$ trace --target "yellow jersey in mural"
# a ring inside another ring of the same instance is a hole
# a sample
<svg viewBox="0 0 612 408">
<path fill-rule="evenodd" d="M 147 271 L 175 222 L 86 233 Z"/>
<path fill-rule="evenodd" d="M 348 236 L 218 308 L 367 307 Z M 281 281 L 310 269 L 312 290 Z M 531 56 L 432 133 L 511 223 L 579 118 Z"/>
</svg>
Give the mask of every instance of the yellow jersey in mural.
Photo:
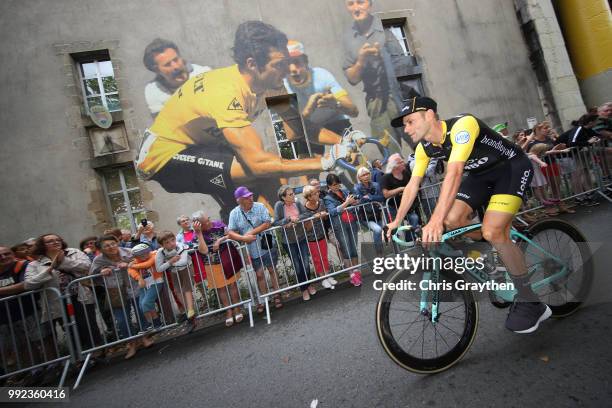
<svg viewBox="0 0 612 408">
<path fill-rule="evenodd" d="M 212 145 L 217 149 L 226 143 L 221 130 L 225 128 L 238 128 L 250 125 L 265 107 L 264 97 L 253 93 L 240 73 L 237 64 L 199 74 L 191 78 L 176 91 L 165 104 L 149 130 L 152 137 L 145 140 L 140 153 L 145 156 L 138 159 L 138 169 L 146 173 L 153 174 L 160 170 L 168 161 L 188 147 L 194 145 Z"/>
</svg>

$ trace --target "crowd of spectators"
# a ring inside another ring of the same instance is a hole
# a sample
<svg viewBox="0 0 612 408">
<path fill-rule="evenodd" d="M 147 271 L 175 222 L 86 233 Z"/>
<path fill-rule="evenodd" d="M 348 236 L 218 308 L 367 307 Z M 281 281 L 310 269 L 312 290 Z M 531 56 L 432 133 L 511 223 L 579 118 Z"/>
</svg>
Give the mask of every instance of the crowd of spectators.
<svg viewBox="0 0 612 408">
<path fill-rule="evenodd" d="M 383 252 L 381 233 L 387 217 L 394 217 L 402 193 L 411 176 L 414 157 L 403 159 L 398 153 L 388 157 L 384 173 L 380 159 L 357 169 L 357 183 L 350 192 L 335 173 L 327 173 L 323 189 L 320 180 L 311 178 L 299 197 L 289 184 L 280 187 L 272 215 L 262 203 L 254 201 L 253 192 L 242 186 L 235 190 L 236 207 L 231 210 L 227 224 L 220 220 L 213 220 L 203 211 L 177 216 L 178 232 L 157 231 L 151 221 L 141 220 L 135 232 L 117 229 L 105 230 L 102 235 L 84 237 L 74 249 L 58 233 L 48 233 L 12 246 L 0 246 L 0 299 L 37 289 L 54 289 L 5 302 L 0 310 L 2 371 L 16 365 L 27 366 L 58 358 L 57 331 L 66 315 L 66 306 L 57 294 L 66 294 L 73 307 L 80 349 L 96 349 L 95 357 L 104 355 L 104 345 L 115 345 L 128 338 L 125 359 L 134 357 L 139 346 L 151 347 L 155 330 L 177 323 L 193 331 L 199 311 L 195 297 L 206 298 L 214 291 L 228 327 L 244 320 L 238 281 L 245 263 L 252 266 L 259 296 L 273 291 L 271 298 L 273 308 L 282 308 L 280 257 L 290 260 L 293 283 L 305 302 L 317 293 L 316 279 L 324 289 L 334 289 L 338 282 L 330 273 L 334 272 L 330 254 L 335 250 L 353 286 L 360 286 L 362 279 L 358 255 L 359 233 L 369 233 L 377 255 Z M 536 124 L 533 130 L 521 130 L 507 136 L 527 153 L 534 166 L 533 195 L 545 208 L 546 214 L 573 213 L 573 209 L 562 200 L 562 178 L 567 178 L 579 204 L 598 205 L 593 196 L 579 193 L 593 190 L 592 163 L 582 148 L 596 144 L 602 153 L 594 157 L 604 178 L 609 178 L 608 167 L 610 148 L 599 141 L 610 141 L 612 104 L 605 104 L 595 113 L 588 113 L 574 122 L 571 129 L 558 136 L 547 121 Z M 439 195 L 439 184 L 443 176 L 444 164 L 433 159 L 427 169 L 418 202 L 408 213 L 406 221 L 414 227 L 430 216 Z M 39 384 L 52 368 L 32 370 L 27 380 Z M 248 258 L 243 257 L 231 241 L 243 242 L 248 249 Z M 264 305 L 257 303 L 256 312 L 264 312 Z M 64 341 L 74 342 L 74 338 L 67 334 Z"/>
<path fill-rule="evenodd" d="M 598 178 L 609 179 L 609 171 L 611 152 L 609 145 L 612 136 L 610 116 L 612 112 L 612 103 L 606 103 L 597 109 L 584 115 L 572 122 L 572 127 L 560 135 L 552 128 L 550 122 L 544 121 L 536 124 L 534 128 L 518 130 L 510 138 L 525 151 L 532 162 L 534 173 L 531 185 L 536 203 L 544 207 L 543 213 L 536 212 L 524 214 L 523 218 L 530 223 L 544 216 L 555 216 L 561 213 L 575 213 L 573 205 L 588 206 L 600 205 L 592 191 Z M 567 192 L 574 196 L 573 201 L 561 201 L 567 194 L 562 191 L 565 183 Z M 595 146 L 595 150 L 585 149 L 590 146 Z M 594 155 L 589 154 L 594 151 Z"/>
</svg>

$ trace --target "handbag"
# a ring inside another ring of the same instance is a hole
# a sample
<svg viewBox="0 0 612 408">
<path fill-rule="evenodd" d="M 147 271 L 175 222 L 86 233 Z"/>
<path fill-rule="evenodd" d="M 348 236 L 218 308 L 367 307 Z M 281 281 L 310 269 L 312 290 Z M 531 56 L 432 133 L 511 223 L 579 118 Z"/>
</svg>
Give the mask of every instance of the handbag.
<svg viewBox="0 0 612 408">
<path fill-rule="evenodd" d="M 271 233 L 267 232 L 265 233 L 260 234 L 261 241 L 260 242 L 260 249 L 264 251 L 267 251 L 275 247 L 274 240 L 274 238 Z M 248 218 L 242 209 L 241 208 L 241 212 L 246 221 L 247 221 L 252 228 L 256 228 L 253 224 Z"/>
<path fill-rule="evenodd" d="M 343 223 L 352 223 L 356 221 L 358 219 L 357 218 L 353 212 L 347 211 L 343 211 L 340 217 Z"/>
<path fill-rule="evenodd" d="M 235 246 L 231 243 L 222 243 L 220 250 L 220 255 L 222 268 L 226 279 L 229 279 L 234 276 L 236 272 L 241 270 L 243 268 L 243 264 L 242 259 L 238 251 Z"/>
</svg>

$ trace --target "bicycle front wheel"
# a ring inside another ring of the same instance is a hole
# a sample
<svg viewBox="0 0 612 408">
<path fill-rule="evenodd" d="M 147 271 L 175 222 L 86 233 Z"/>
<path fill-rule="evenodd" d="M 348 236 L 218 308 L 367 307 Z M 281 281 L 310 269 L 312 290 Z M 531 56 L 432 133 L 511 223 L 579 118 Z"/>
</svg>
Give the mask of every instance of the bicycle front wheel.
<svg viewBox="0 0 612 408">
<path fill-rule="evenodd" d="M 454 284 L 457 279 L 455 273 L 440 271 L 440 281 L 449 284 L 451 289 L 439 290 L 437 294 L 439 298 L 437 318 L 432 320 L 432 301 L 434 297 L 434 290 L 427 290 L 426 295 L 418 288 L 423 278 L 423 270 L 412 274 L 406 270 L 399 270 L 394 273 L 386 283 L 396 284 L 407 281 L 415 282 L 417 290 L 388 290 L 388 285 L 383 288 L 376 309 L 377 334 L 384 349 L 391 359 L 406 370 L 421 374 L 431 374 L 446 370 L 459 361 L 469 349 L 475 337 L 478 324 L 479 309 L 472 292 L 468 290 L 457 290 Z"/>
</svg>

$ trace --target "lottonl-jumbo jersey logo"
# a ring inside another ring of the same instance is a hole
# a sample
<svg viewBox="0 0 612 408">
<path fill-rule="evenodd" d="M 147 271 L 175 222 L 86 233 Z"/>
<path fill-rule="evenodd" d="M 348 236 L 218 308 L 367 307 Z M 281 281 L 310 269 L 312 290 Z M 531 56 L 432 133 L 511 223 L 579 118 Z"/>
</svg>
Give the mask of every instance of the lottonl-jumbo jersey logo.
<svg viewBox="0 0 612 408">
<path fill-rule="evenodd" d="M 457 133 L 455 137 L 455 142 L 458 144 L 463 144 L 467 143 L 470 139 L 470 136 L 468 132 L 466 131 L 462 131 L 458 133 Z"/>
<path fill-rule="evenodd" d="M 228 106 L 227 110 L 243 110 L 243 108 L 239 101 L 238 102 L 237 98 L 234 98 L 230 103 Z"/>
</svg>

